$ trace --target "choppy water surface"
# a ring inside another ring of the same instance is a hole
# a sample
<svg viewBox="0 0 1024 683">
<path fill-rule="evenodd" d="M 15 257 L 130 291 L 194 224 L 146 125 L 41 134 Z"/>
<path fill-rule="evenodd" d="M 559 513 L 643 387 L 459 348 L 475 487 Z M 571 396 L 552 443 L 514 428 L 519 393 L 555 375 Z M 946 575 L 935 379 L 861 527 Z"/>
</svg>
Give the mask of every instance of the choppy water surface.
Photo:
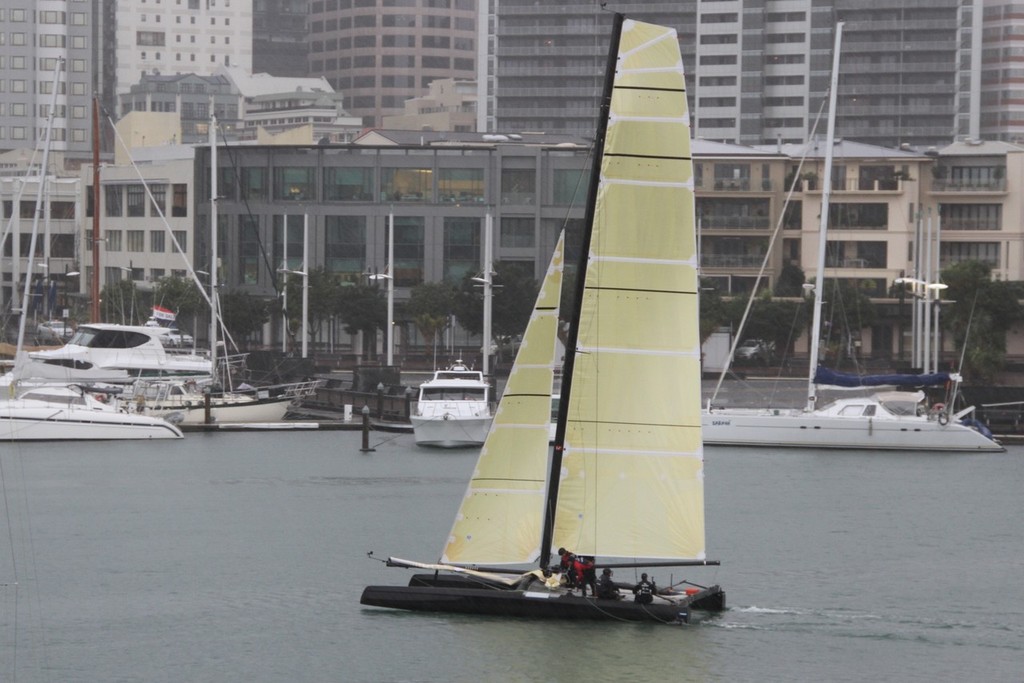
<svg viewBox="0 0 1024 683">
<path fill-rule="evenodd" d="M 689 572 L 688 578 L 724 585 L 732 608 L 695 626 L 541 623 L 490 618 L 409 614 L 360 607 L 360 589 L 367 583 L 404 583 L 409 574 L 366 558 L 367 551 L 429 561 L 436 559 L 475 459 L 475 452 L 417 449 L 409 435 L 373 434 L 375 452 L 362 454 L 358 432 L 189 435 L 181 443 L 0 445 L 4 505 L 0 562 L 0 681 L 541 681 L 586 677 L 596 681 L 852 681 L 1021 680 L 1024 657 L 1024 541 L 1019 522 L 1024 512 L 1024 447 L 993 455 L 933 455 L 709 449 L 705 456 L 709 555 L 723 567 Z M 681 570 L 659 570 L 659 584 L 682 577 Z"/>
</svg>

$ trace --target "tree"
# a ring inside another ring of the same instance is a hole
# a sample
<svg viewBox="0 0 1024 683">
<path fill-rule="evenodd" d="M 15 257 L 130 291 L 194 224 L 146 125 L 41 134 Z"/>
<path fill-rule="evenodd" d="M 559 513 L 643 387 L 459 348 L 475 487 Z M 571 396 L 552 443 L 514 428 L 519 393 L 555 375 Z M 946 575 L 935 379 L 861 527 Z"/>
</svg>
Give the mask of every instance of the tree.
<svg viewBox="0 0 1024 683">
<path fill-rule="evenodd" d="M 753 303 L 742 333 L 743 339 L 760 339 L 770 343 L 776 354 L 788 355 L 792 350 L 794 342 L 801 331 L 805 329 L 809 318 L 809 308 L 802 301 L 784 301 L 775 299 L 768 290 L 763 290 Z M 740 296 L 726 304 L 725 316 L 734 329 L 738 330 L 748 301 Z"/>
<path fill-rule="evenodd" d="M 339 287 L 337 311 L 341 318 L 345 330 L 349 335 L 354 335 L 361 331 L 365 333 L 364 344 L 367 349 L 371 348 L 370 339 L 378 329 L 385 329 L 387 322 L 387 309 L 386 300 L 383 292 L 379 286 L 373 285 L 356 284 L 352 286 Z"/>
<path fill-rule="evenodd" d="M 786 264 L 782 268 L 775 284 L 774 291 L 774 295 L 780 297 L 802 297 L 804 294 L 803 286 L 806 280 L 804 271 L 800 267 L 793 264 Z"/>
<path fill-rule="evenodd" d="M 222 297 L 220 309 L 224 324 L 232 336 L 236 341 L 243 340 L 262 331 L 262 327 L 269 319 L 269 308 L 267 300 L 255 297 L 247 293 L 232 291 Z"/>
<path fill-rule="evenodd" d="M 941 324 L 953 336 L 958 355 L 963 354 L 963 368 L 956 368 L 976 381 L 992 382 L 1005 363 L 1006 337 L 1010 329 L 1024 319 L 1024 314 L 1019 303 L 1024 292 L 1021 284 L 991 280 L 991 266 L 977 261 L 968 261 L 949 266 L 942 271 L 942 280 L 949 286 L 943 297 Z"/>
<path fill-rule="evenodd" d="M 540 285 L 532 278 L 532 270 L 525 268 L 518 262 L 497 262 L 492 280 L 495 286 L 492 295 L 492 334 L 497 337 L 512 337 L 522 334 L 530 318 Z M 456 292 L 453 302 L 453 310 L 461 326 L 472 334 L 481 334 L 483 326 L 482 286 L 467 275 Z"/>
<path fill-rule="evenodd" d="M 159 279 L 153 289 L 153 300 L 154 304 L 170 309 L 180 318 L 190 318 L 202 313 L 208 313 L 208 303 L 195 282 L 189 278 L 172 276 Z"/>
<path fill-rule="evenodd" d="M 126 278 L 107 283 L 103 288 L 100 295 L 101 301 L 101 316 L 103 321 L 131 325 L 140 324 L 146 320 L 150 315 L 152 303 L 149 294 L 138 290 L 131 279 Z"/>
<path fill-rule="evenodd" d="M 868 295 L 854 284 L 838 279 L 829 279 L 824 282 L 824 297 L 822 327 L 823 346 L 821 350 L 822 358 L 829 356 L 833 367 L 839 367 L 839 361 L 845 356 L 853 357 L 855 353 L 855 342 L 860 340 L 861 330 L 873 326 L 877 320 L 877 312 Z"/>
<path fill-rule="evenodd" d="M 716 288 L 702 285 L 699 291 L 700 341 L 702 345 L 717 329 L 729 322 L 728 306 Z"/>
<path fill-rule="evenodd" d="M 410 299 L 405 309 L 407 314 L 413 321 L 425 341 L 432 346 L 437 340 L 437 334 L 444 329 L 447 324 L 449 315 L 453 308 L 453 304 L 456 293 L 454 287 L 446 283 L 425 283 L 412 288 L 410 295 Z"/>
<path fill-rule="evenodd" d="M 322 266 L 310 270 L 308 274 L 307 333 L 312 338 L 318 337 L 325 321 L 339 312 L 342 286 L 335 274 L 330 273 Z M 287 316 L 289 324 L 288 334 L 294 338 L 302 329 L 303 276 L 290 275 L 287 282 L 287 299 L 288 305 Z M 284 300 L 279 300 L 276 309 L 279 313 Z"/>
</svg>

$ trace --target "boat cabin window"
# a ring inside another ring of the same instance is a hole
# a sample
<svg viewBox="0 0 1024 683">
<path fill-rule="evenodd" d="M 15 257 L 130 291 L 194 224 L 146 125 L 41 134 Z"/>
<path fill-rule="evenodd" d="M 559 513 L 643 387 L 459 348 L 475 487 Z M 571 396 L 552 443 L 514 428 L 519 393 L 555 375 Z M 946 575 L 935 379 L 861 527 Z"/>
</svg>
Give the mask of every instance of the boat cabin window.
<svg viewBox="0 0 1024 683">
<path fill-rule="evenodd" d="M 868 415 L 874 415 L 874 406 L 866 406 L 863 404 L 852 404 L 843 407 L 838 414 L 845 417 Z M 871 408 L 870 412 L 866 411 L 865 408 Z"/>
<path fill-rule="evenodd" d="M 914 416 L 918 414 L 918 402 L 915 400 L 908 400 L 906 401 L 885 401 L 882 406 L 889 412 L 898 416 Z"/>
<path fill-rule="evenodd" d="M 134 348 L 142 345 L 149 341 L 149 336 L 137 332 L 125 330 L 91 330 L 87 332 L 79 332 L 71 342 L 92 348 Z"/>
<path fill-rule="evenodd" d="M 42 362 L 46 365 L 49 365 L 74 369 L 81 370 L 87 370 L 92 368 L 93 364 L 89 362 L 75 359 L 54 358 L 56 359 L 47 359 Z"/>
<path fill-rule="evenodd" d="M 482 373 L 474 371 L 440 371 L 436 373 L 436 379 L 449 380 L 459 380 L 482 381 Z"/>
<path fill-rule="evenodd" d="M 22 394 L 22 398 L 46 402 L 48 403 L 62 405 L 85 405 L 85 400 L 82 395 L 69 392 L 54 392 L 43 389 L 36 389 Z"/>
<path fill-rule="evenodd" d="M 420 400 L 461 400 L 482 401 L 486 401 L 486 391 L 484 388 L 460 387 L 433 387 L 422 389 Z"/>
</svg>

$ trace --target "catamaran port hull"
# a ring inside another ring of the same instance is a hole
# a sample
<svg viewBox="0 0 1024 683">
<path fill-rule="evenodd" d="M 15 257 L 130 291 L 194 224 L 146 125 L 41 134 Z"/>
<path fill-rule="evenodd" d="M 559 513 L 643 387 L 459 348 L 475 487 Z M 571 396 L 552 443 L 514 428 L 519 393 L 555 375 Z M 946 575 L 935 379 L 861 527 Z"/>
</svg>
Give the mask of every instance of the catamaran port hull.
<svg viewBox="0 0 1024 683">
<path fill-rule="evenodd" d="M 472 614 L 539 619 L 604 620 L 671 623 L 689 622 L 691 610 L 706 611 L 721 611 L 725 609 L 725 593 L 717 586 L 706 588 L 692 595 L 680 596 L 670 602 L 657 598 L 652 604 L 642 605 L 629 599 L 615 600 L 584 597 L 567 592 L 538 589 L 503 589 L 483 586 L 475 587 L 419 586 L 367 586 L 360 599 L 363 605 L 415 611 Z"/>
</svg>

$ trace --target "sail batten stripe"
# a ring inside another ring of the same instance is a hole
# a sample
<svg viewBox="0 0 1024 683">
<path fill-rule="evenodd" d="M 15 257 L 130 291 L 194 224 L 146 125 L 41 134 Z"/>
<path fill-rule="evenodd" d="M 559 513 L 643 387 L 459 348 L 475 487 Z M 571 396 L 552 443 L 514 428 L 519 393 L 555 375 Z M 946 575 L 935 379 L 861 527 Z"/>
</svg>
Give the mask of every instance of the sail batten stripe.
<svg viewBox="0 0 1024 683">
<path fill-rule="evenodd" d="M 639 292 L 655 294 L 675 295 L 684 296 L 693 296 L 697 293 L 689 290 L 675 290 L 653 289 L 618 287 L 600 287 L 588 286 L 585 291 L 592 292 Z"/>
<path fill-rule="evenodd" d="M 669 265 L 690 266 L 695 267 L 696 263 L 695 259 L 661 259 L 638 257 L 613 256 L 609 255 L 603 256 L 591 254 L 590 260 L 594 262 L 633 263 L 635 264 L 656 265 Z"/>
<path fill-rule="evenodd" d="M 693 185 L 692 181 L 681 181 L 677 182 L 667 181 L 637 180 L 629 180 L 617 178 L 606 178 L 602 180 L 602 185 L 616 185 L 641 187 L 672 188 L 693 190 Z M 631 155 L 637 158 L 641 158 L 654 159 L 659 157 L 636 155 Z"/>
<path fill-rule="evenodd" d="M 580 450 L 584 450 L 588 453 L 597 455 L 604 454 L 610 454 L 634 456 L 659 457 L 672 457 L 685 458 L 702 457 L 701 451 L 663 451 L 641 450 L 613 449 L 592 448 L 588 447 Z M 565 448 L 567 452 L 573 451 L 572 444 L 566 441 Z"/>
<path fill-rule="evenodd" d="M 700 349 L 688 350 L 639 349 L 629 349 L 606 347 L 594 347 L 578 346 L 576 352 L 588 354 L 601 353 L 624 355 L 635 355 L 669 357 L 700 357 Z"/>
</svg>

